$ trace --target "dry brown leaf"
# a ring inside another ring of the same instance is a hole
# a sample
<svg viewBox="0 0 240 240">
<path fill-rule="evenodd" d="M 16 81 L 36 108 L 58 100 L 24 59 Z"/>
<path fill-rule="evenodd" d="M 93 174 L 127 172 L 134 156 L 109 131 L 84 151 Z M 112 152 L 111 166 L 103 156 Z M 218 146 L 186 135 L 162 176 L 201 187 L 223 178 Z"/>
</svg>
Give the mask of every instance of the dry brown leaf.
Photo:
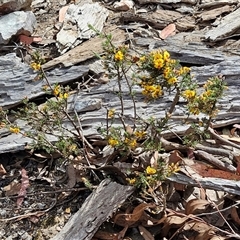
<svg viewBox="0 0 240 240">
<path fill-rule="evenodd" d="M 240 225 L 240 220 L 236 207 L 232 207 L 231 212 L 231 216 L 232 218 L 235 222 L 236 223 L 239 225 Z"/>
<path fill-rule="evenodd" d="M 140 225 L 141 226 L 138 226 L 140 233 L 143 237 L 145 240 L 155 240 L 154 236 L 150 233 L 147 229 Z"/>
<path fill-rule="evenodd" d="M 19 197 L 17 199 L 17 205 L 18 207 L 21 206 L 22 203 L 24 199 L 25 194 L 26 196 L 27 191 L 26 191 L 29 186 L 30 186 L 29 181 L 28 174 L 27 176 L 27 171 L 24 169 L 22 169 L 21 172 L 21 187 L 18 194 Z"/>
<path fill-rule="evenodd" d="M 188 200 L 185 211 L 186 215 L 192 214 L 201 213 L 205 211 L 206 211 L 207 205 L 208 207 L 210 203 L 206 200 L 198 199 L 193 199 L 189 201 Z"/>
<path fill-rule="evenodd" d="M 113 240 L 117 235 L 117 233 L 112 233 L 101 230 L 99 230 L 95 233 L 94 238 L 104 240 Z"/>
<path fill-rule="evenodd" d="M 126 132 L 130 135 L 134 134 L 132 133 L 134 132 L 132 127 L 128 125 L 126 127 Z"/>
<path fill-rule="evenodd" d="M 176 28 L 175 24 L 170 24 L 162 30 L 160 34 L 160 38 L 162 39 L 166 39 L 167 37 L 172 36 L 176 34 Z"/>
<path fill-rule="evenodd" d="M 164 225 L 162 229 L 162 234 L 163 236 L 167 236 L 168 233 L 171 228 L 177 228 L 182 227 L 185 222 L 189 219 L 188 216 L 180 216 L 173 213 L 174 214 L 169 214 L 164 220 Z"/>
<path fill-rule="evenodd" d="M 68 178 L 67 186 L 70 188 L 73 188 L 75 186 L 76 182 L 76 173 L 75 169 L 72 164 L 69 164 L 66 169 Z"/>
<path fill-rule="evenodd" d="M 114 218 L 114 223 L 121 226 L 131 226 L 140 220 L 143 215 L 145 209 L 150 207 L 154 207 L 156 205 L 152 204 L 150 204 L 142 203 L 135 207 L 132 214 L 121 214 L 123 213 L 117 214 Z"/>
<path fill-rule="evenodd" d="M 6 196 L 8 196 L 17 195 L 20 190 L 21 186 L 21 184 L 17 182 L 13 182 L 15 181 L 12 182 L 8 185 L 3 188 L 4 191 Z"/>
<path fill-rule="evenodd" d="M 170 153 L 169 160 L 169 164 L 171 164 L 174 163 L 172 164 L 181 163 L 183 160 L 181 156 L 181 153 L 177 150 L 172 151 Z"/>
</svg>

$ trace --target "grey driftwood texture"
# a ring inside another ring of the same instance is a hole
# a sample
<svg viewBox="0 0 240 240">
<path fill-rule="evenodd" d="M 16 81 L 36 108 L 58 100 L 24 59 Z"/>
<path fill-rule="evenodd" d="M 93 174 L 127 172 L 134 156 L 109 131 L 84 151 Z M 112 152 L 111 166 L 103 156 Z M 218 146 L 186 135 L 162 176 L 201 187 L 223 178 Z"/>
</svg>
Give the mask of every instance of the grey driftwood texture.
<svg viewBox="0 0 240 240">
<path fill-rule="evenodd" d="M 81 208 L 73 216 L 67 223 L 61 231 L 54 237 L 50 240 L 91 240 L 95 233 L 103 222 L 105 222 L 121 205 L 134 191 L 134 187 L 130 186 L 124 186 L 119 184 L 115 182 L 112 182 L 108 179 L 104 179 L 100 184 L 93 192 L 85 201 Z"/>
</svg>

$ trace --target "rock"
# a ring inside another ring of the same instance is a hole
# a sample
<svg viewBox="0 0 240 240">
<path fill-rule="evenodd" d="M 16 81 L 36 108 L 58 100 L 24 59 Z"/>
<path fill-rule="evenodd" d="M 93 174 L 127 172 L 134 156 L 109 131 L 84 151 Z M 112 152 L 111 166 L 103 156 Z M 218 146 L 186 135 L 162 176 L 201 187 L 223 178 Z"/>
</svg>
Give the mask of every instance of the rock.
<svg viewBox="0 0 240 240">
<path fill-rule="evenodd" d="M 0 14 L 4 14 L 16 11 L 23 10 L 29 10 L 32 2 L 32 0 L 0 0 Z"/>
<path fill-rule="evenodd" d="M 34 28 L 36 25 L 36 19 L 33 13 L 29 11 L 26 12 L 22 11 L 16 11 L 0 17 L 0 44 L 6 44 L 10 41 L 13 36 L 20 34 L 29 35 L 33 32 Z"/>
<path fill-rule="evenodd" d="M 28 65 L 22 62 L 20 58 L 16 57 L 15 53 L 11 53 L 4 56 L 0 56 L 0 77 L 1 75 L 0 84 L 0 106 L 4 109 L 8 109 L 19 104 L 23 100 L 26 95 L 29 99 L 37 97 L 45 94 L 43 87 L 46 83 L 45 81 L 40 81 L 34 80 L 37 75 Z M 75 80 L 88 74 L 89 68 L 86 66 L 74 66 L 70 68 L 56 68 L 50 71 L 46 71 L 50 84 L 63 83 L 68 83 Z"/>
<path fill-rule="evenodd" d="M 94 31 L 89 29 L 88 25 L 91 24 L 96 30 L 100 31 L 103 29 L 103 25 L 107 18 L 109 13 L 107 9 L 103 7 L 98 3 L 88 3 L 81 5 L 77 5 L 71 4 L 68 9 L 66 13 L 64 22 L 62 27 L 60 31 L 57 35 L 57 39 L 59 50 L 62 53 L 66 52 L 68 49 L 73 48 L 80 44 L 83 40 L 88 39 L 95 35 Z"/>
</svg>

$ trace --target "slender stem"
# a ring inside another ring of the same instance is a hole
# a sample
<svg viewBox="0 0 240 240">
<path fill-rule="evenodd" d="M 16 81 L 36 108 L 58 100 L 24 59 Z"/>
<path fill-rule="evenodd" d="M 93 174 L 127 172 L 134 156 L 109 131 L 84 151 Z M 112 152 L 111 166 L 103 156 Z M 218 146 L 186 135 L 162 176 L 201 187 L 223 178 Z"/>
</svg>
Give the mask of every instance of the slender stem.
<svg viewBox="0 0 240 240">
<path fill-rule="evenodd" d="M 136 126 L 137 111 L 136 108 L 136 104 L 133 94 L 132 87 L 126 74 L 126 72 L 129 70 L 124 71 L 123 67 L 122 69 L 122 72 L 124 76 L 128 86 L 130 95 L 132 100 L 134 112 L 134 130 Z"/>
</svg>

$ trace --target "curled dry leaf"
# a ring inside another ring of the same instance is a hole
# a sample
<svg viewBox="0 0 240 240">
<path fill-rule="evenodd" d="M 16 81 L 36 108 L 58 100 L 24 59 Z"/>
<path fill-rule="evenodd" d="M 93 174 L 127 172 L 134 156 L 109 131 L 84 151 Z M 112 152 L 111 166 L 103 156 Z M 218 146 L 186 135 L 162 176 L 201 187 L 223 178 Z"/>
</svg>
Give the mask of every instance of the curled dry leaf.
<svg viewBox="0 0 240 240">
<path fill-rule="evenodd" d="M 150 204 L 142 203 L 135 207 L 134 209 L 132 213 L 133 214 L 121 214 L 123 213 L 117 214 L 114 218 L 114 223 L 121 226 L 128 226 L 128 227 L 132 226 L 136 223 L 140 221 L 142 216 L 143 216 L 144 212 L 145 209 L 148 208 L 155 207 L 155 204 Z"/>
<path fill-rule="evenodd" d="M 181 163 L 183 159 L 182 160 L 181 153 L 177 150 L 172 151 L 170 153 L 169 160 L 169 164 L 174 163 L 172 164 Z"/>
<path fill-rule="evenodd" d="M 177 215 L 176 213 L 170 213 L 166 218 L 165 216 L 164 222 L 163 220 L 164 225 L 162 229 L 162 233 L 161 233 L 163 237 L 167 236 L 168 233 L 171 228 L 178 228 L 182 227 L 189 218 L 188 217 L 188 216 Z"/>
<path fill-rule="evenodd" d="M 197 199 L 192 199 L 187 202 L 185 211 L 186 215 L 193 214 L 197 214 L 202 213 L 206 211 L 206 209 L 210 204 L 207 200 Z"/>
</svg>

